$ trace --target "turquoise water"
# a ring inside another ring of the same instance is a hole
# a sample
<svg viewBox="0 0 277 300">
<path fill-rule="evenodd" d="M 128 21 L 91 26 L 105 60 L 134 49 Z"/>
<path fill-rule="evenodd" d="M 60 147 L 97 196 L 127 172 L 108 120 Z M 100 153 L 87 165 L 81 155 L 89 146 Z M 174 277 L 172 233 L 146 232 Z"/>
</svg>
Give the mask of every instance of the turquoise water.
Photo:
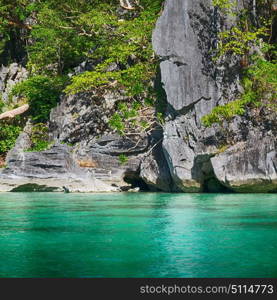
<svg viewBox="0 0 277 300">
<path fill-rule="evenodd" d="M 12 193 L 8 194 L 0 194 L 0 277 L 210 277 L 277 277 L 277 195 L 195 194 L 159 194 L 155 193 L 123 194 L 69 194 L 35 193 Z"/>
</svg>

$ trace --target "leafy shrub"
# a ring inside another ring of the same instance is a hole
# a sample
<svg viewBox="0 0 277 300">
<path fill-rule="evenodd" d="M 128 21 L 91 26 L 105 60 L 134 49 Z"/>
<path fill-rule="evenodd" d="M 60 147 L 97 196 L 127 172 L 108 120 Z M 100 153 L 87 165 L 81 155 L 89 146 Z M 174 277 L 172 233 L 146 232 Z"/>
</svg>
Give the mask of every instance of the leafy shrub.
<svg viewBox="0 0 277 300">
<path fill-rule="evenodd" d="M 100 96 L 109 91 L 123 93 L 130 110 L 130 106 L 133 101 L 138 101 L 143 105 L 150 102 L 154 105 L 155 94 L 152 86 L 158 62 L 153 53 L 151 41 L 151 35 L 162 6 L 164 0 L 144 0 L 136 1 L 134 10 L 119 10 L 119 0 L 98 0 L 92 1 L 76 0 L 72 1 L 56 0 L 39 1 L 27 0 L 18 0 L 14 1 L 0 0 L 0 34 L 12 32 L 24 27 L 24 35 L 22 41 L 26 47 L 28 58 L 27 67 L 32 77 L 15 88 L 13 93 L 26 98 L 31 107 L 30 112 L 34 121 L 39 122 L 44 122 L 48 119 L 50 110 L 57 103 L 58 95 L 61 91 L 58 77 L 69 72 L 80 63 L 87 60 L 94 61 L 94 68 L 89 72 L 73 76 L 72 81 L 65 91 L 70 94 L 92 91 Z M 30 26 L 25 24 L 29 17 L 35 17 L 36 21 Z M 109 72 L 111 64 L 118 67 L 114 70 Z"/>
<path fill-rule="evenodd" d="M 11 96 L 17 96 L 24 97 L 30 106 L 30 112 L 32 119 L 36 122 L 44 122 L 48 120 L 51 109 L 56 106 L 59 99 L 60 94 L 64 84 L 65 79 L 62 77 L 49 78 L 49 77 L 42 75 L 37 75 L 17 84 L 12 91 Z"/>
<path fill-rule="evenodd" d="M 0 99 L 0 113 L 2 113 L 3 109 L 5 106 L 5 104 L 1 98 Z"/>
<path fill-rule="evenodd" d="M 277 100 L 276 96 L 277 88 L 277 65 L 274 61 L 272 62 L 262 59 L 258 58 L 246 71 L 242 82 L 244 87 L 244 92 L 239 99 L 228 103 L 225 105 L 215 107 L 210 114 L 207 115 L 202 118 L 203 124 L 208 127 L 215 123 L 221 123 L 225 120 L 231 120 L 234 116 L 238 115 L 242 115 L 245 113 L 247 106 L 251 105 L 258 106 L 262 105 L 266 107 L 272 107 L 276 109 L 277 105 Z"/>
<path fill-rule="evenodd" d="M 155 114 L 153 109 L 151 117 L 148 113 L 147 118 L 141 114 L 143 107 L 147 107 L 155 104 L 156 93 L 153 87 L 153 79 L 155 78 L 158 61 L 154 56 L 151 41 L 151 35 L 163 1 L 159 0 L 153 1 L 140 1 L 141 7 L 132 14 L 123 17 L 125 19 L 119 19 L 116 12 L 117 2 L 114 6 L 110 6 L 109 11 L 115 9 L 111 14 L 103 16 L 106 8 L 101 7 L 102 11 L 96 9 L 89 12 L 91 19 L 86 17 L 83 22 L 87 23 L 87 29 L 98 42 L 98 46 L 90 56 L 95 61 L 99 61 L 94 70 L 73 77 L 71 84 L 66 87 L 65 92 L 69 94 L 92 91 L 96 94 L 100 96 L 108 92 L 119 91 L 126 99 L 124 104 L 120 103 L 116 112 L 111 118 L 109 123 L 111 128 L 117 130 L 118 133 L 124 134 L 130 129 L 140 132 L 144 131 L 152 126 Z M 118 67 L 113 71 L 108 71 L 110 65 L 115 65 Z"/>
<path fill-rule="evenodd" d="M 124 165 L 125 164 L 128 162 L 128 157 L 124 154 L 120 154 L 119 156 L 119 160 L 120 164 Z"/>
<path fill-rule="evenodd" d="M 232 2 L 229 0 L 213 0 L 212 2 L 213 6 L 220 8 L 222 10 L 226 13 L 230 12 L 233 7 L 234 9 L 234 2 Z"/>
<path fill-rule="evenodd" d="M 2 123 L 1 121 L 0 126 L 0 154 L 4 154 L 14 147 L 16 140 L 21 131 L 22 130 L 20 126 Z"/>
<path fill-rule="evenodd" d="M 36 151 L 43 151 L 48 149 L 52 144 L 53 143 L 49 141 L 48 130 L 48 126 L 42 123 L 38 123 L 34 125 L 33 124 L 32 131 L 30 137 L 32 145 L 31 146 L 27 151 L 31 152 Z"/>
<path fill-rule="evenodd" d="M 259 46 L 261 38 L 268 36 L 268 30 L 266 26 L 258 28 L 253 31 L 245 31 L 237 27 L 232 27 L 230 30 L 219 33 L 219 41 L 217 57 L 219 57 L 229 53 L 237 55 L 247 55 L 253 46 Z"/>
<path fill-rule="evenodd" d="M 238 17 L 238 26 L 233 26 L 230 30 L 219 33 L 219 43 L 215 58 L 216 59 L 228 54 L 244 57 L 247 62 L 242 78 L 242 83 L 245 90 L 237 100 L 230 102 L 225 105 L 215 107 L 211 113 L 202 118 L 204 125 L 208 127 L 215 123 L 221 123 L 225 120 L 230 120 L 237 115 L 243 115 L 246 111 L 246 109 L 255 106 L 263 106 L 266 108 L 273 108 L 277 111 L 276 95 L 277 89 L 277 71 L 276 56 L 277 58 L 276 44 L 271 43 L 273 23 L 276 15 L 272 15 L 271 9 L 272 1 L 265 1 L 261 0 L 256 3 L 256 9 L 262 7 L 268 19 L 266 23 L 264 19 L 256 20 L 253 25 L 251 11 L 247 10 L 246 7 L 235 15 Z M 213 4 L 217 6 L 224 11 L 229 13 L 232 9 L 232 4 L 230 0 L 213 0 Z M 254 45 L 258 50 L 256 54 L 249 54 Z"/>
</svg>

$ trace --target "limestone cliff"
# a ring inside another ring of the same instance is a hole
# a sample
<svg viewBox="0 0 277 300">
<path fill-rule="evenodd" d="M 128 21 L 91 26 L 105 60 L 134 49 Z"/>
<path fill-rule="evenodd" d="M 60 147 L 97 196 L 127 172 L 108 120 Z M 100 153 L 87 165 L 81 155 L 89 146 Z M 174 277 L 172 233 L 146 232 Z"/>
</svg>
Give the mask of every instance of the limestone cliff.
<svg viewBox="0 0 277 300">
<path fill-rule="evenodd" d="M 277 177 L 276 168 L 277 164 L 276 147 L 276 114 L 264 115 L 263 111 L 250 115 L 236 118 L 231 125 L 225 124 L 225 129 L 218 126 L 207 129 L 201 124 L 201 117 L 210 112 L 212 108 L 219 104 L 234 100 L 240 90 L 239 79 L 239 62 L 226 57 L 222 64 L 217 65 L 213 63 L 210 54 L 216 43 L 216 37 L 217 31 L 232 24 L 236 20 L 223 19 L 211 5 L 211 1 L 192 1 L 172 0 L 166 2 L 163 14 L 158 21 L 153 36 L 153 43 L 155 51 L 161 58 L 161 66 L 162 81 L 167 97 L 168 106 L 167 111 L 167 121 L 164 129 L 163 150 L 174 182 L 178 191 L 192 192 L 209 191 L 217 191 L 225 188 L 239 192 L 265 192 L 276 191 Z M 228 135 L 232 135 L 232 146 L 226 146 L 225 151 L 220 150 L 220 145 L 228 145 L 227 129 Z"/>
<path fill-rule="evenodd" d="M 28 125 L 20 136 L 15 147 L 7 156 L 7 167 L 0 172 L 0 190 L 13 190 L 23 185 L 34 184 L 38 188 L 58 190 L 63 186 L 73 191 L 116 191 L 138 186 L 144 189 L 159 191 L 192 192 L 277 192 L 277 173 L 276 136 L 277 132 L 276 113 L 269 113 L 262 110 L 250 111 L 243 116 L 234 118 L 232 122 L 207 128 L 203 126 L 201 118 L 217 106 L 234 100 L 242 90 L 240 83 L 240 66 L 238 58 L 226 56 L 219 64 L 212 60 L 211 53 L 217 46 L 217 36 L 219 31 L 228 28 L 236 22 L 235 18 L 223 17 L 212 5 L 212 0 L 168 0 L 153 32 L 153 47 L 161 62 L 157 85 L 164 90 L 166 98 L 165 124 L 149 137 L 144 137 L 136 141 L 118 135 L 108 128 L 108 120 L 115 109 L 116 102 L 120 100 L 120 94 L 106 94 L 100 99 L 91 100 L 95 95 L 85 93 L 68 96 L 62 95 L 60 103 L 51 113 L 49 124 L 52 149 L 40 152 L 25 152 L 28 148 Z M 6 91 L 5 82 L 9 80 L 7 73 L 14 69 L 13 65 L 0 72 L 0 89 Z M 91 67 L 85 62 L 76 68 L 76 72 L 82 72 Z M 128 162 L 120 163 L 117 157 L 121 154 L 128 155 Z M 18 81 L 17 76 L 11 75 L 12 80 Z"/>
</svg>

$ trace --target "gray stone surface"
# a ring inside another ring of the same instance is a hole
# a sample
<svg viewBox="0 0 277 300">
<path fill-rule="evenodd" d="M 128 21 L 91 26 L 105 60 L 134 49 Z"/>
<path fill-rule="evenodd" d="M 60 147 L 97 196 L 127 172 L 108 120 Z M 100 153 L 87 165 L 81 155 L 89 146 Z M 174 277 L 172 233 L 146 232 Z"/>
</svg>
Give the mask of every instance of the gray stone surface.
<svg viewBox="0 0 277 300">
<path fill-rule="evenodd" d="M 237 192 L 277 192 L 277 142 L 276 138 L 277 134 L 277 116 L 275 111 L 263 116 L 261 111 L 258 115 L 248 115 L 248 118 L 238 118 L 231 124 L 230 128 L 235 136 L 234 141 L 225 151 L 214 156 L 211 161 L 217 179 L 225 186 Z"/>
<path fill-rule="evenodd" d="M 54 141 L 54 145 L 50 150 L 39 152 L 30 152 L 26 151 L 30 146 L 30 140 L 31 124 L 29 123 L 19 137 L 15 146 L 7 155 L 6 163 L 7 167 L 1 171 L 0 184 L 2 190 L 6 190 L 3 186 L 4 181 L 10 191 L 10 184 L 14 189 L 19 185 L 31 184 L 48 187 L 52 188 L 55 181 L 60 184 L 70 182 L 70 191 L 117 191 L 121 188 L 127 190 L 133 185 L 124 181 L 126 176 L 134 180 L 138 180 L 142 155 L 149 148 L 149 142 L 147 136 L 139 141 L 117 135 L 108 128 L 108 120 L 115 111 L 115 103 L 125 98 L 118 94 L 106 94 L 102 97 L 98 97 L 93 93 L 61 96 L 60 104 L 51 112 L 49 127 L 50 131 L 50 140 Z M 120 163 L 119 157 L 122 153 L 128 157 L 128 161 L 124 164 Z M 4 69 L 4 73 L 19 67 L 15 64 Z M 82 64 L 76 72 L 81 72 L 83 68 L 88 67 Z M 8 83 L 4 81 L 3 90 L 5 90 Z"/>
<path fill-rule="evenodd" d="M 39 152 L 34 152 L 20 151 L 18 148 L 14 148 L 8 155 L 6 160 L 7 164 L 7 168 L 3 170 L 2 174 L 13 174 L 18 176 L 35 177 L 44 178 L 64 176 L 66 177 L 68 173 L 72 173 L 77 171 L 74 166 L 72 155 L 68 146 L 64 145 L 56 144 L 51 149 Z"/>
<path fill-rule="evenodd" d="M 0 91 L 1 97 L 4 102 L 8 102 L 8 96 L 10 92 L 15 84 L 24 80 L 28 77 L 28 73 L 26 69 L 22 66 L 16 63 L 12 63 L 11 65 L 5 66 L 2 65 L 0 68 Z"/>
<path fill-rule="evenodd" d="M 167 97 L 166 120 L 162 130 L 162 135 L 155 133 L 150 137 L 143 137 L 139 140 L 135 140 L 115 134 L 108 126 L 108 120 L 115 111 L 117 102 L 125 98 L 120 92 L 101 96 L 91 93 L 67 96 L 63 95 L 59 104 L 52 112 L 50 118 L 50 138 L 56 143 L 50 150 L 39 152 L 26 152 L 30 144 L 28 136 L 29 124 L 18 139 L 15 148 L 7 155 L 7 168 L 0 171 L 0 191 L 28 188 L 36 190 L 61 190 L 64 185 L 69 191 L 90 192 L 127 190 L 145 182 L 151 190 L 186 192 L 222 192 L 226 191 L 245 192 L 277 192 L 277 174 L 276 138 L 277 134 L 276 112 L 266 112 L 261 109 L 256 109 L 221 126 L 215 125 L 210 128 L 204 128 L 201 118 L 217 106 L 236 99 L 242 89 L 239 83 L 240 66 L 238 58 L 226 56 L 216 64 L 212 59 L 212 54 L 217 45 L 217 36 L 219 31 L 228 28 L 236 22 L 234 17 L 223 17 L 212 5 L 212 0 L 167 0 L 162 14 L 153 33 L 153 46 L 156 53 L 160 58 L 161 82 Z M 6 95 L 9 87 L 28 75 L 20 66 L 14 64 L 0 69 L 0 91 Z M 94 62 L 84 62 L 74 69 L 74 74 L 93 69 Z M 128 161 L 123 164 L 118 160 L 121 154 L 128 155 Z M 111 65 L 110 70 L 119 67 Z M 158 147 L 152 147 L 160 140 Z"/>
<path fill-rule="evenodd" d="M 139 171 L 142 154 L 149 148 L 149 142 L 147 137 L 143 138 L 139 141 L 120 136 L 112 131 L 108 126 L 108 122 L 111 116 L 115 111 L 115 103 L 123 99 L 119 94 L 107 94 L 101 98 L 97 97 L 92 93 L 88 94 L 81 94 L 63 97 L 59 106 L 52 111 L 50 118 L 50 125 L 51 137 L 53 140 L 72 145 L 74 162 L 81 168 L 91 172 L 106 174 L 110 174 L 108 180 L 119 186 L 125 186 L 124 180 L 125 174 L 139 175 Z M 119 155 L 125 155 L 129 158 L 126 163 L 122 164 L 119 159 Z"/>
<path fill-rule="evenodd" d="M 140 167 L 141 171 L 140 172 L 140 176 L 142 179 L 148 186 L 150 190 L 157 191 L 163 191 L 167 192 L 175 190 L 171 177 L 169 169 L 162 150 L 161 143 L 151 150 L 150 153 L 145 155 L 143 159 Z"/>
<path fill-rule="evenodd" d="M 38 191 L 45 191 L 49 190 L 54 191 L 63 191 L 65 186 L 70 192 L 106 192 L 119 191 L 119 189 L 113 186 L 103 178 L 105 180 L 100 180 L 92 173 L 79 167 L 74 161 L 71 148 L 63 144 L 55 144 L 48 150 L 37 152 L 27 152 L 20 148 L 19 144 L 23 144 L 23 134 L 19 139 L 17 145 L 7 156 L 7 167 L 1 170 L 0 175 L 0 191 L 27 190 L 30 186 L 34 186 L 33 190 Z"/>
<path fill-rule="evenodd" d="M 215 185 L 220 190 L 225 187 L 235 191 L 251 191 L 255 192 L 264 191 L 271 191 L 276 189 L 276 135 L 269 133 L 263 127 L 268 121 L 265 117 L 260 123 L 252 124 L 247 118 L 236 120 L 231 124 L 225 124 L 223 128 L 216 126 L 209 128 L 204 128 L 200 120 L 216 106 L 234 100 L 242 89 L 239 84 L 240 65 L 237 58 L 227 57 L 215 64 L 212 59 L 211 54 L 216 45 L 218 31 L 228 28 L 235 22 L 234 18 L 223 18 L 212 6 L 210 0 L 167 0 L 164 10 L 156 25 L 153 35 L 153 44 L 155 51 L 161 58 L 161 78 L 167 98 L 167 120 L 164 128 L 163 151 L 173 179 L 178 191 L 189 192 L 200 192 L 208 189 L 214 191 Z M 228 151 L 222 151 L 226 144 L 233 145 Z M 241 143 L 246 147 L 240 148 Z M 246 134 L 245 128 L 249 129 Z"/>
<path fill-rule="evenodd" d="M 0 174 L 0 191 L 63 191 L 64 187 L 71 192 L 109 192 L 120 191 L 119 187 L 112 186 L 111 179 L 104 177 L 98 178 L 97 174 L 90 172 L 86 169 L 80 167 L 73 158 L 73 148 L 65 144 L 56 143 L 48 150 L 37 152 L 28 152 L 30 145 L 30 140 L 29 135 L 32 125 L 28 123 L 18 138 L 15 146 L 8 154 L 6 160 L 6 168 L 1 169 Z"/>
</svg>

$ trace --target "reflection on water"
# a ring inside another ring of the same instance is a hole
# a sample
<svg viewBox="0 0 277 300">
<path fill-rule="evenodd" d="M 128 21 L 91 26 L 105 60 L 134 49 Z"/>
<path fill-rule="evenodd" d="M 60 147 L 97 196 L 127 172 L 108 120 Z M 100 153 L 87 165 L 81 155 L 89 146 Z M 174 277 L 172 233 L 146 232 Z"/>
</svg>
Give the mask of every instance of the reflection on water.
<svg viewBox="0 0 277 300">
<path fill-rule="evenodd" d="M 160 194 L 156 193 L 134 194 L 77 194 L 20 193 L 16 194 L 0 194 L 0 277 L 7 277 L 277 277 L 277 196 L 273 194 L 269 195 L 203 194 Z"/>
</svg>

